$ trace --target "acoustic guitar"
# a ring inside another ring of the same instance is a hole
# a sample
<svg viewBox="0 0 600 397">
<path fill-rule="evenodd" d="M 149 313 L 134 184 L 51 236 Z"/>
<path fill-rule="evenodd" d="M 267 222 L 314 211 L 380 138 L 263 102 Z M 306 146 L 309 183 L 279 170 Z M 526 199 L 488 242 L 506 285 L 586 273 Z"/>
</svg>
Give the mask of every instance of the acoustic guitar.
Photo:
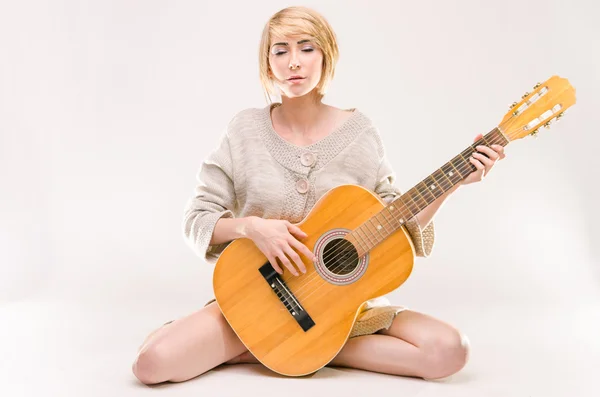
<svg viewBox="0 0 600 397">
<path fill-rule="evenodd" d="M 288 376 L 300 376 L 314 373 L 329 363 L 343 347 L 363 306 L 368 300 L 388 294 L 402 285 L 412 272 L 415 250 L 404 224 L 437 198 L 476 169 L 468 160 L 477 145 L 507 144 L 518 139 L 537 134 L 540 128 L 560 119 L 576 101 L 575 90 L 566 79 L 554 76 L 543 83 L 539 83 L 519 101 L 513 104 L 498 126 L 390 203 L 386 204 L 373 192 L 358 185 L 341 185 L 330 190 L 319 199 L 306 217 L 296 225 L 309 235 L 302 241 L 319 259 L 314 263 L 301 255 L 308 272 L 295 277 L 283 265 L 284 273 L 279 275 L 251 239 L 241 238 L 231 242 L 217 260 L 214 271 L 213 284 L 216 301 L 225 318 L 247 349 L 263 364 L 274 372 Z"/>
</svg>

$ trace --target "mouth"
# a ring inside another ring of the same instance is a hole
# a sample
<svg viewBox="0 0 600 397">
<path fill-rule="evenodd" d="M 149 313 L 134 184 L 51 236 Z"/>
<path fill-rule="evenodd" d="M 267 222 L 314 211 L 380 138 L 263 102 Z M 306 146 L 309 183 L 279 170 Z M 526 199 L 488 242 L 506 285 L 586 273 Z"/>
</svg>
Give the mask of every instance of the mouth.
<svg viewBox="0 0 600 397">
<path fill-rule="evenodd" d="M 306 77 L 297 76 L 293 76 L 287 79 L 289 81 L 301 80 L 305 78 Z"/>
</svg>

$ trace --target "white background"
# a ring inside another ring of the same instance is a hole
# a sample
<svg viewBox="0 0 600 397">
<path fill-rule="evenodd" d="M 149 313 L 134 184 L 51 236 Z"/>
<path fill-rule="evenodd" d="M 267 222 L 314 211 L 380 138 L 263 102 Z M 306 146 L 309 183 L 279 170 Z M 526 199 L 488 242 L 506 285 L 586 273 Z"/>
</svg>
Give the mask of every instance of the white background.
<svg viewBox="0 0 600 397">
<path fill-rule="evenodd" d="M 232 115 L 245 108 L 266 106 L 258 78 L 258 45 L 263 25 L 273 13 L 293 3 L 281 1 L 30 1 L 0 2 L 0 357 L 0 384 L 11 396 L 32 395 L 38 386 L 47 395 L 75 395 L 79 393 L 146 393 L 129 371 L 138 345 L 153 328 L 201 307 L 212 295 L 212 270 L 184 244 L 181 226 L 184 204 L 193 193 L 196 172 Z M 392 302 L 434 315 L 464 330 L 473 344 L 471 361 L 452 383 L 443 386 L 391 377 L 393 384 L 408 393 L 426 388 L 449 388 L 454 394 L 497 395 L 587 395 L 598 385 L 590 374 L 600 355 L 600 295 L 598 181 L 598 150 L 600 73 L 598 7 L 593 1 L 520 1 L 486 2 L 474 1 L 312 1 L 301 3 L 322 12 L 337 33 L 341 54 L 335 80 L 324 102 L 342 108 L 357 107 L 374 120 L 382 134 L 401 189 L 407 190 L 471 143 L 477 134 L 490 132 L 525 91 L 555 74 L 568 78 L 577 91 L 577 103 L 559 123 L 540 131 L 539 138 L 518 140 L 507 147 L 507 156 L 482 183 L 458 189 L 435 217 L 437 237 L 432 257 L 418 260 L 411 278 L 389 297 Z M 201 390 L 243 370 L 234 368 L 218 377 L 201 377 L 178 390 Z M 380 375 L 361 374 L 373 388 Z M 345 382 L 339 390 L 357 390 L 358 385 Z"/>
</svg>

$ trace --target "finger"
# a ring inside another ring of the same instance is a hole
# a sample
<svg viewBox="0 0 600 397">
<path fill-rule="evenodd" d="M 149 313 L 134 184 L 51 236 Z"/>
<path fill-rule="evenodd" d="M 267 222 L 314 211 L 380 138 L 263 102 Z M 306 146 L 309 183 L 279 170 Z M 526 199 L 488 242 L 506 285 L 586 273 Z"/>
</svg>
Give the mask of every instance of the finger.
<svg viewBox="0 0 600 397">
<path fill-rule="evenodd" d="M 474 142 L 478 141 L 479 139 L 483 138 L 483 134 L 479 134 L 474 138 Z"/>
<path fill-rule="evenodd" d="M 480 153 L 473 153 L 473 155 L 471 155 L 482 162 L 480 163 L 482 163 L 489 168 L 491 168 L 493 165 L 495 160 L 493 160 Z"/>
<path fill-rule="evenodd" d="M 494 160 L 498 159 L 499 155 L 496 151 L 487 146 L 479 145 L 481 146 L 477 146 L 476 149 L 486 154 L 488 158 L 490 158 Z"/>
<path fill-rule="evenodd" d="M 291 263 L 290 261 L 283 251 L 280 250 L 277 256 L 283 264 L 290 272 L 296 276 L 298 276 L 299 275 L 294 267 Z"/>
<path fill-rule="evenodd" d="M 499 158 L 502 159 L 506 157 L 505 150 L 505 149 L 503 146 L 495 144 L 496 145 L 492 145 L 492 148 L 496 150 L 496 151 L 499 155 Z"/>
<path fill-rule="evenodd" d="M 284 249 L 285 252 L 288 256 L 296 265 L 299 270 L 304 274 L 306 273 L 306 268 L 303 262 L 298 254 L 288 245 Z"/>
<path fill-rule="evenodd" d="M 300 237 L 307 237 L 308 235 L 298 227 L 297 226 L 292 224 L 288 221 L 286 221 L 286 226 L 288 227 L 288 231 Z"/>
<path fill-rule="evenodd" d="M 289 242 L 295 248 L 299 251 L 301 252 L 308 258 L 312 261 L 314 262 L 318 259 L 316 257 L 309 248 L 305 245 L 296 240 L 292 238 L 291 238 Z"/>
<path fill-rule="evenodd" d="M 268 259 L 272 266 L 278 274 L 283 274 L 283 270 L 281 268 L 278 264 L 276 259 L 277 258 L 272 255 L 267 255 L 267 259 Z"/>
<path fill-rule="evenodd" d="M 481 171 L 485 170 L 485 166 L 478 160 L 472 157 L 470 157 L 469 160 L 474 164 L 477 169 Z"/>
</svg>

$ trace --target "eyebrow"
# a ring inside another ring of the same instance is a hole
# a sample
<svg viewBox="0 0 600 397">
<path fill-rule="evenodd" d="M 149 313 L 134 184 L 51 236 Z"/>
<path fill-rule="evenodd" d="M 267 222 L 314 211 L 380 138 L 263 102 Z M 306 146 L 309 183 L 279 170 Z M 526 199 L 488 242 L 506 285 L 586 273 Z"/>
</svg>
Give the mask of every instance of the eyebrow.
<svg viewBox="0 0 600 397">
<path fill-rule="evenodd" d="M 282 45 L 286 46 L 289 44 L 286 42 L 279 42 L 272 45 L 272 47 L 273 47 L 277 45 Z M 311 40 L 309 39 L 305 39 L 297 42 L 297 44 L 302 44 L 306 42 L 311 42 Z"/>
</svg>

